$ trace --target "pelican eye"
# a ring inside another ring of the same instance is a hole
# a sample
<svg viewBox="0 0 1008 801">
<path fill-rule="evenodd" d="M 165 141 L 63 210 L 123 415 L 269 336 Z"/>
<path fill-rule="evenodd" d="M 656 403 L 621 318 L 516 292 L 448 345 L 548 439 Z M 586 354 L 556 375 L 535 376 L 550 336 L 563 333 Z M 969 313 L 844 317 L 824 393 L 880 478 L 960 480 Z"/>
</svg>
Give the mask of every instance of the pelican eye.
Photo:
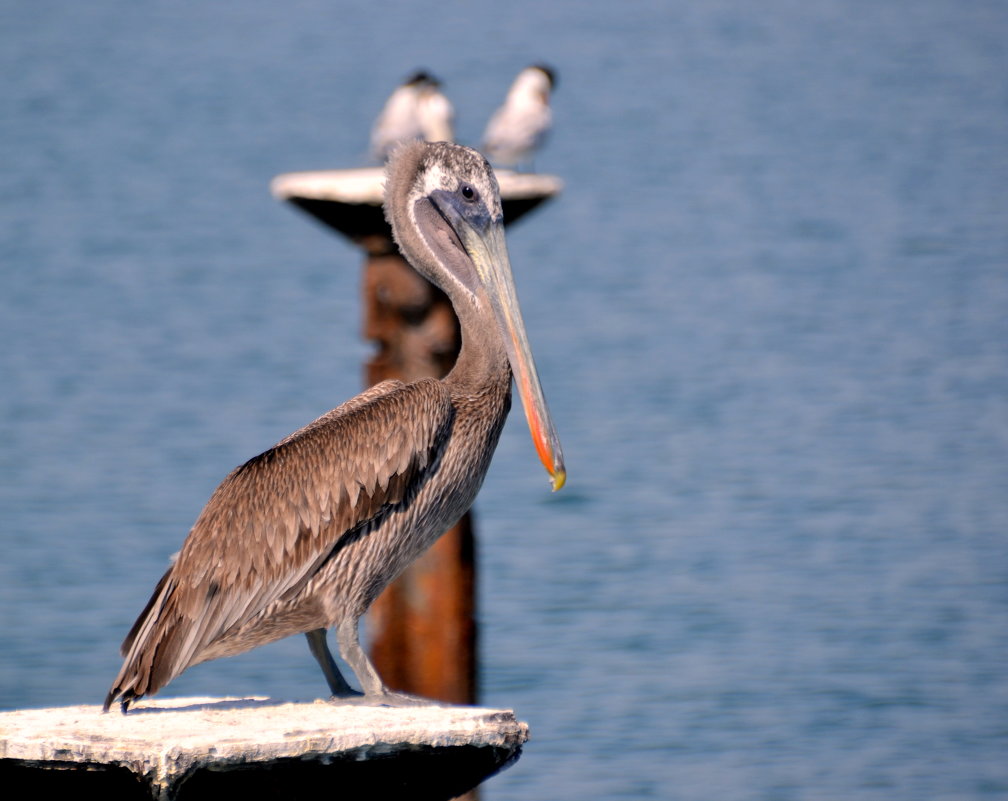
<svg viewBox="0 0 1008 801">
<path fill-rule="evenodd" d="M 471 202 L 475 201 L 478 197 L 478 194 L 473 186 L 467 183 L 462 183 L 459 188 L 459 191 L 465 200 Z"/>
</svg>

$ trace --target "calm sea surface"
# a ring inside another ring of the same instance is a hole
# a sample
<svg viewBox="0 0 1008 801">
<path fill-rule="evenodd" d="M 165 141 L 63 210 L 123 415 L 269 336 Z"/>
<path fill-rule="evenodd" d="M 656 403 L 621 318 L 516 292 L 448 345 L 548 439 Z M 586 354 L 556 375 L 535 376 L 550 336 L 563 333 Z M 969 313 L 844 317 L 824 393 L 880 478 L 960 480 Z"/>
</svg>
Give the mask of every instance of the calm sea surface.
<svg viewBox="0 0 1008 801">
<path fill-rule="evenodd" d="M 522 760 L 486 786 L 487 799 L 1008 799 L 1008 30 L 1008 5 L 985 1 L 693 3 L 470 2 L 363 4 L 321 2 L 0 2 L 0 592 L 0 708 L 100 702 L 119 666 L 118 644 L 211 491 L 230 469 L 357 391 L 369 346 L 360 341 L 359 253 L 268 194 L 269 178 L 283 171 L 355 166 L 365 160 L 369 125 L 393 85 L 421 65 L 439 74 L 459 113 L 459 139 L 474 143 L 517 69 L 542 59 L 558 67 L 554 136 L 535 166 L 566 180 L 565 194 L 509 232 L 510 249 L 534 349 L 568 458 L 569 487 L 551 496 L 519 414 L 509 424 L 478 505 L 484 703 L 515 708 L 534 731 Z M 325 688 L 301 637 L 186 672 L 168 694 L 258 693 L 311 700 Z"/>
</svg>

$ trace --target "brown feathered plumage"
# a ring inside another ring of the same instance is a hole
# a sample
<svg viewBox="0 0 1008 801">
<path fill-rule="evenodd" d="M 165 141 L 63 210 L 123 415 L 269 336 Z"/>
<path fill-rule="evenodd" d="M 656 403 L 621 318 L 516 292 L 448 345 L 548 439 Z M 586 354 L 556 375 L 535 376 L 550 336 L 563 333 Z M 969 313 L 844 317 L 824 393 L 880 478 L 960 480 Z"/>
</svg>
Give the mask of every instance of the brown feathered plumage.
<svg viewBox="0 0 1008 801">
<path fill-rule="evenodd" d="M 122 644 L 124 663 L 105 700 L 106 709 L 118 699 L 124 711 L 137 698 L 154 693 L 191 665 L 244 651 L 292 634 L 305 633 L 335 696 L 352 694 L 325 646 L 325 629 L 336 626 L 341 651 L 369 696 L 388 694 L 357 641 L 357 622 L 383 588 L 470 507 L 481 485 L 509 408 L 511 376 L 506 347 L 494 323 L 493 290 L 483 287 L 465 244 L 468 222 L 450 219 L 456 204 L 469 214 L 472 191 L 484 198 L 476 225 L 500 226 L 500 205 L 492 170 L 476 152 L 455 146 L 415 144 L 407 146 L 390 161 L 386 209 L 402 251 L 420 271 L 445 289 L 460 316 L 464 347 L 455 368 L 445 380 L 425 379 L 409 384 L 388 380 L 360 394 L 234 470 L 213 493 L 181 549 Z M 524 342 L 523 329 L 512 335 Z"/>
</svg>

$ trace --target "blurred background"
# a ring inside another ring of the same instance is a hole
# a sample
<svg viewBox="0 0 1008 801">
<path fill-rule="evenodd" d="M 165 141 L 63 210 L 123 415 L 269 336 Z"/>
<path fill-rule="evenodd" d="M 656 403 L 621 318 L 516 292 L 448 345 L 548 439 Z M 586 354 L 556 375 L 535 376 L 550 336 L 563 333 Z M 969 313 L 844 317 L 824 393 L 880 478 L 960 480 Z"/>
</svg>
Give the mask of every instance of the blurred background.
<svg viewBox="0 0 1008 801">
<path fill-rule="evenodd" d="M 101 702 L 119 666 L 118 645 L 214 487 L 232 468 L 358 391 L 370 347 L 360 339 L 360 252 L 268 193 L 274 174 L 367 164 L 369 128 L 391 90 L 418 67 L 434 72 L 457 110 L 457 140 L 475 144 L 519 68 L 543 60 L 558 69 L 553 132 L 535 167 L 565 180 L 565 193 L 509 230 L 509 246 L 531 341 L 566 452 L 570 483 L 552 496 L 520 414 L 512 416 L 478 503 L 483 704 L 515 709 L 534 734 L 520 762 L 485 785 L 486 799 L 951 799 L 1008 797 L 1008 24 L 1004 2 L 573 2 L 334 3 L 320 0 L 146 3 L 0 0 L 0 661 L 0 709 Z M 188 670 L 166 694 L 261 694 L 308 701 L 326 689 L 301 637 Z"/>
</svg>

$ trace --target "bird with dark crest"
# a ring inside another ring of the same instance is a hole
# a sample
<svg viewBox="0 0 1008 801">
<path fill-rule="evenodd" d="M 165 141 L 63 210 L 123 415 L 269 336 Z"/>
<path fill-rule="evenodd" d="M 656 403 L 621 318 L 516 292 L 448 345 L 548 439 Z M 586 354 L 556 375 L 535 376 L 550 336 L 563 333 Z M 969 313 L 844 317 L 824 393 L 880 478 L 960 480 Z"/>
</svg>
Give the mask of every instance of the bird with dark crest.
<svg viewBox="0 0 1008 801">
<path fill-rule="evenodd" d="M 441 89 L 441 82 L 428 72 L 421 70 L 412 75 L 392 92 L 371 129 L 371 153 L 378 161 L 385 161 L 399 144 L 417 139 L 422 139 L 429 142 L 453 140 L 454 108 Z"/>
<path fill-rule="evenodd" d="M 484 132 L 482 148 L 493 163 L 499 166 L 531 166 L 535 154 L 543 144 L 552 126 L 552 115 L 550 99 L 557 80 L 555 71 L 546 65 L 538 64 L 524 68 L 517 76 L 509 89 L 504 103 L 492 116 Z"/>
<path fill-rule="evenodd" d="M 451 144 L 414 142 L 400 147 L 387 164 L 385 212 L 401 252 L 415 269 L 446 292 L 460 321 L 462 344 L 456 365 L 443 380 L 384 381 L 337 407 L 234 470 L 213 493 L 177 555 L 122 644 L 123 664 L 104 702 L 105 711 L 118 700 L 124 713 L 137 699 L 154 694 L 189 667 L 303 632 L 335 698 L 361 696 L 342 675 L 325 641 L 328 628 L 335 628 L 340 654 L 359 682 L 366 703 L 409 703 L 409 699 L 388 690 L 360 645 L 357 623 L 384 587 L 470 508 L 481 486 L 510 407 L 512 376 L 516 383 L 538 454 L 558 490 L 566 480 L 561 448 L 543 396 L 518 305 L 505 241 L 498 185 L 489 163 L 475 150 Z"/>
</svg>

